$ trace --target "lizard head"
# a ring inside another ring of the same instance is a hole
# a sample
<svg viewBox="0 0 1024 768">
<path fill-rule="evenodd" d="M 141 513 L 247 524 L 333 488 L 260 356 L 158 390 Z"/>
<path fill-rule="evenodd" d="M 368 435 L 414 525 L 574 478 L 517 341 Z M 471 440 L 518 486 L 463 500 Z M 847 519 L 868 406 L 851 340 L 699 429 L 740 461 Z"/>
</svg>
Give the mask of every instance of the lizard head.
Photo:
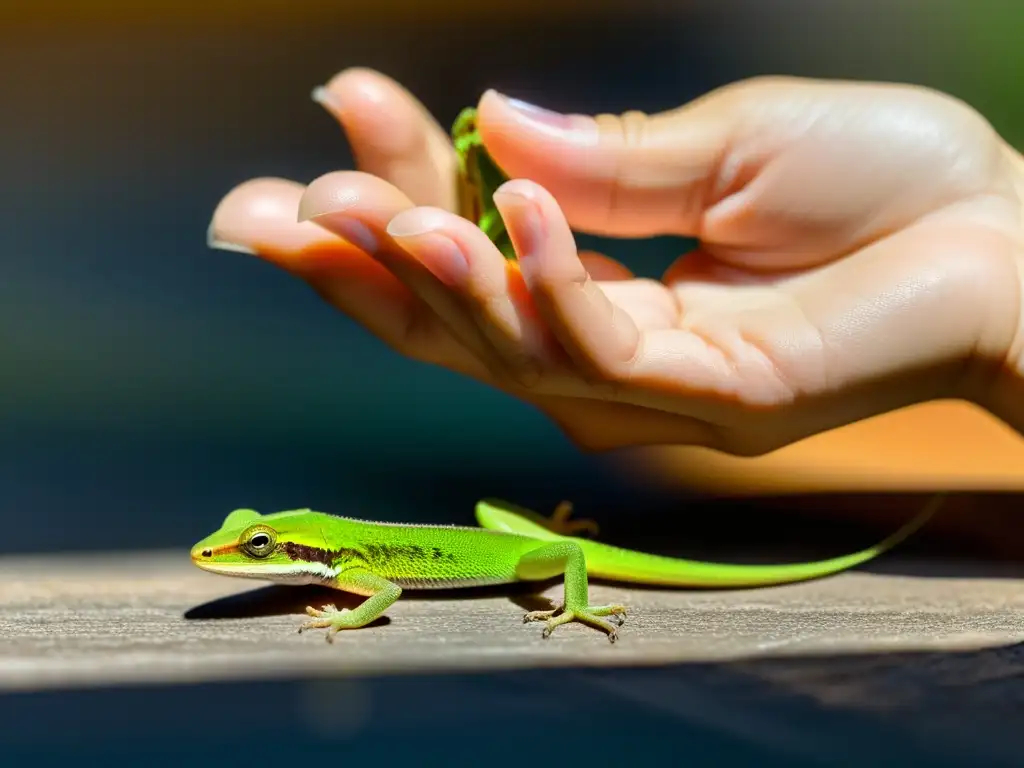
<svg viewBox="0 0 1024 768">
<path fill-rule="evenodd" d="M 317 514 L 308 509 L 288 511 L 265 515 L 250 509 L 237 509 L 228 514 L 220 528 L 194 545 L 191 550 L 191 561 L 201 569 L 225 575 L 294 584 L 316 583 L 331 579 L 336 575 L 332 563 L 333 556 L 322 536 L 321 527 L 316 520 Z"/>
</svg>

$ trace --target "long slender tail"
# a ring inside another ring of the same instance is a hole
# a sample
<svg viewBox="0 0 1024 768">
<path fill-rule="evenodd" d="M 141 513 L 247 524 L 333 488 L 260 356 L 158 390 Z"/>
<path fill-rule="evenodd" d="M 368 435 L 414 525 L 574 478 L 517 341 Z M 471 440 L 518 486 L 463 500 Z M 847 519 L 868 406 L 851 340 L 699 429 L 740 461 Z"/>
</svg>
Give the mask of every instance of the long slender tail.
<svg viewBox="0 0 1024 768">
<path fill-rule="evenodd" d="M 568 538 L 578 543 L 585 553 L 588 572 L 595 577 L 624 582 L 666 586 L 723 588 L 734 587 L 768 586 L 818 578 L 847 570 L 870 560 L 899 544 L 922 527 L 939 509 L 946 497 L 946 492 L 940 492 L 931 498 L 914 518 L 875 546 L 853 553 L 825 560 L 804 563 L 753 565 L 712 563 L 667 557 L 640 552 L 580 538 L 562 536 L 537 523 L 537 514 L 502 501 L 486 500 L 477 503 L 476 516 L 480 526 L 552 541 Z"/>
</svg>

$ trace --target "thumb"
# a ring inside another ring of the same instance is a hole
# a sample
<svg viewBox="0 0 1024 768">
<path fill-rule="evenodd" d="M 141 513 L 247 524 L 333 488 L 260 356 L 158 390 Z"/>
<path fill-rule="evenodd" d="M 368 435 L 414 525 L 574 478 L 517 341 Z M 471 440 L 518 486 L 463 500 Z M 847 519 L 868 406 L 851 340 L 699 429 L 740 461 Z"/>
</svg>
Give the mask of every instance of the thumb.
<svg viewBox="0 0 1024 768">
<path fill-rule="evenodd" d="M 645 237 L 661 235 L 698 236 L 703 212 L 726 191 L 715 188 L 731 131 L 731 101 L 718 91 L 683 107 L 653 116 L 631 111 L 621 115 L 564 115 L 518 101 L 491 90 L 484 94 L 478 108 L 478 128 L 485 144 L 499 166 L 512 178 L 527 178 L 550 190 L 574 229 L 614 237 Z"/>
</svg>

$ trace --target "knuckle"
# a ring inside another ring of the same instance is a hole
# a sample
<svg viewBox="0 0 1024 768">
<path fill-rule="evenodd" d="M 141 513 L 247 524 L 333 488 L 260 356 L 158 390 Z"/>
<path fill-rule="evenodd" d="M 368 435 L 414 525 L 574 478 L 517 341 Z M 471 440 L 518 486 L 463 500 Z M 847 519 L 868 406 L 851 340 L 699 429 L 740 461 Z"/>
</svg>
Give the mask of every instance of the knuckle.
<svg viewBox="0 0 1024 768">
<path fill-rule="evenodd" d="M 623 206 L 623 201 L 632 172 L 631 162 L 643 152 L 644 147 L 648 144 L 647 135 L 651 120 L 645 112 L 633 110 L 617 115 L 599 115 L 596 119 L 600 132 L 610 138 L 612 144 L 619 146 L 611 154 L 614 164 L 608 181 L 604 206 L 610 219 L 614 218 Z"/>
<path fill-rule="evenodd" d="M 531 291 L 538 291 L 551 296 L 567 289 L 572 290 L 585 289 L 591 282 L 590 275 L 581 261 L 563 266 L 555 267 L 544 264 L 538 264 L 531 275 L 529 282 Z"/>
<path fill-rule="evenodd" d="M 638 337 L 635 344 L 630 345 L 628 354 L 617 355 L 613 351 L 600 348 L 590 350 L 586 360 L 590 373 L 588 383 L 598 391 L 603 400 L 619 401 L 624 389 L 634 383 L 637 362 L 641 359 L 644 353 L 643 339 Z"/>
<path fill-rule="evenodd" d="M 609 135 L 614 136 L 628 148 L 642 145 L 645 137 L 650 118 L 649 114 L 636 110 L 631 110 L 618 115 L 610 114 L 601 114 L 595 118 L 600 128 Z"/>
</svg>

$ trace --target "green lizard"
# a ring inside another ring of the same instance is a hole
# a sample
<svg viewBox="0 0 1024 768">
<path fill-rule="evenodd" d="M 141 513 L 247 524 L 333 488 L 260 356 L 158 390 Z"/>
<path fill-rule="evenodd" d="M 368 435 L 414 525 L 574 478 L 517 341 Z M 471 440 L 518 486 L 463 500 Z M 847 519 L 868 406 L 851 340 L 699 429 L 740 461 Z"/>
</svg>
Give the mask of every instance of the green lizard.
<svg viewBox="0 0 1024 768">
<path fill-rule="evenodd" d="M 476 108 L 468 107 L 461 112 L 454 123 L 451 133 L 458 160 L 458 187 L 460 215 L 478 225 L 506 258 L 512 262 L 516 261 L 516 253 L 499 212 L 493 201 L 493 194 L 508 178 L 491 157 L 485 148 L 476 126 Z"/>
<path fill-rule="evenodd" d="M 745 587 L 781 584 L 825 576 L 859 565 L 899 543 L 922 525 L 939 508 L 941 493 L 908 523 L 879 544 L 856 553 L 816 562 L 775 565 L 733 565 L 699 562 L 647 554 L 570 536 L 566 532 L 593 525 L 588 521 L 568 521 L 571 507 L 563 502 L 550 520 L 506 502 L 483 500 L 476 505 L 476 519 L 483 528 L 370 522 L 302 509 L 263 515 L 247 508 L 230 512 L 219 529 L 192 547 L 191 558 L 202 569 L 221 574 L 292 584 L 320 584 L 368 598 L 352 611 L 329 606 L 305 609 L 313 619 L 298 629 L 326 628 L 329 642 L 339 630 L 360 628 L 377 619 L 401 596 L 403 589 L 434 589 L 506 584 L 522 581 L 543 581 L 564 574 L 564 600 L 556 610 L 528 612 L 523 621 L 546 621 L 545 639 L 561 624 L 576 621 L 604 631 L 613 643 L 627 611 L 624 605 L 590 605 L 587 574 L 620 582 L 677 587 Z"/>
</svg>

